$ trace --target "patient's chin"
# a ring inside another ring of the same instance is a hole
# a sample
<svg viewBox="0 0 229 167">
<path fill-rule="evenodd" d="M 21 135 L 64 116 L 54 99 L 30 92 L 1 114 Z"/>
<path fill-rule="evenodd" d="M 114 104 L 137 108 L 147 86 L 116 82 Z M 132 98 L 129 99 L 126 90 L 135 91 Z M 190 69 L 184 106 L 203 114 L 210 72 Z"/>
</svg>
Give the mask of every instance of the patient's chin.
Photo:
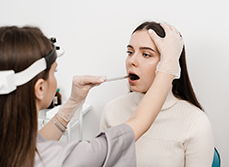
<svg viewBox="0 0 229 167">
<path fill-rule="evenodd" d="M 129 88 L 130 92 L 140 92 L 138 93 L 146 94 L 149 88 L 148 87 L 144 87 L 137 85 L 133 85 L 129 84 Z"/>
<path fill-rule="evenodd" d="M 142 93 L 143 92 L 141 88 L 139 86 L 135 85 L 129 85 L 129 88 L 131 92 L 137 92 Z"/>
</svg>

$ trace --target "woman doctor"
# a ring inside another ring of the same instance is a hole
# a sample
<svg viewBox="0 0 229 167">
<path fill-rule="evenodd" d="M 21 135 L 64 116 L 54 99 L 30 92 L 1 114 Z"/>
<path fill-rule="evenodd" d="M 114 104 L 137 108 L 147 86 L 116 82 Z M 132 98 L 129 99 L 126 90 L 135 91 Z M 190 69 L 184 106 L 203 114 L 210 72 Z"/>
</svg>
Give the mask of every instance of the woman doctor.
<svg viewBox="0 0 229 167">
<path fill-rule="evenodd" d="M 124 123 L 106 130 L 90 141 L 74 141 L 69 143 L 65 143 L 46 139 L 58 139 L 76 110 L 82 105 L 90 89 L 94 86 L 104 82 L 107 78 L 92 76 L 76 76 L 73 78 L 71 95 L 67 101 L 52 119 L 45 128 L 40 131 L 43 137 L 37 132 L 38 111 L 48 107 L 55 93 L 57 85 L 54 73 L 57 65 L 56 60 L 59 53 L 58 48 L 46 37 L 42 33 L 39 28 L 33 27 L 25 27 L 19 28 L 15 26 L 5 27 L 0 27 L 0 131 L 0 135 L 1 139 L 0 144 L 0 165 L 6 167 L 56 166 L 94 166 L 136 166 L 134 142 L 145 133 L 153 122 L 161 108 L 164 102 L 174 77 L 178 75 L 179 64 L 178 60 L 183 46 L 183 41 L 176 29 L 169 25 L 161 23 L 166 33 L 166 38 L 160 38 L 153 32 L 153 40 L 161 41 L 157 46 L 162 51 L 161 55 L 163 55 L 162 68 L 158 70 L 155 80 L 140 103 L 131 118 Z M 175 46 L 167 49 L 170 45 Z"/>
</svg>

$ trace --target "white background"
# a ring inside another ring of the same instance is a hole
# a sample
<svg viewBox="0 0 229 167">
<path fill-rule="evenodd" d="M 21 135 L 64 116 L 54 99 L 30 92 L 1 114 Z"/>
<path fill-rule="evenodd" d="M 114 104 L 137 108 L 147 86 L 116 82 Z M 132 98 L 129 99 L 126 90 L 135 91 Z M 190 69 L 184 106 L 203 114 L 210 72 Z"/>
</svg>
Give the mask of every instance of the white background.
<svg viewBox="0 0 229 167">
<path fill-rule="evenodd" d="M 193 86 L 199 100 L 203 106 L 212 124 L 215 137 L 215 144 L 221 155 L 223 167 L 229 166 L 229 74 L 228 76 L 229 68 L 229 22 L 228 1 L 224 0 L 213 1 L 205 0 L 194 0 L 190 1 L 178 0 L 162 0 L 158 1 L 146 0 L 137 1 L 127 0 L 117 0 L 113 1 L 103 0 L 68 1 L 58 0 L 42 0 L 38 1 L 32 0 L 8 0 L 6 1 L 0 0 L 0 26 L 7 25 L 32 25 L 39 26 L 48 37 L 56 37 L 59 43 L 66 51 L 65 55 L 58 60 L 58 70 L 57 75 L 58 85 L 65 101 L 69 95 L 71 88 L 71 82 L 73 75 L 81 75 L 85 74 L 96 75 L 105 75 L 109 77 L 124 76 L 125 72 L 126 44 L 128 44 L 132 31 L 141 23 L 148 20 L 165 21 L 173 25 L 180 31 L 184 38 L 186 46 L 187 62 L 190 75 Z M 92 110 L 85 116 L 84 129 L 84 135 L 85 139 L 90 139 L 98 133 L 99 129 L 99 121 L 103 108 L 107 102 L 118 96 L 128 92 L 127 81 L 118 81 L 110 83 L 106 83 L 94 89 L 90 92 L 86 102 L 92 105 Z"/>
</svg>

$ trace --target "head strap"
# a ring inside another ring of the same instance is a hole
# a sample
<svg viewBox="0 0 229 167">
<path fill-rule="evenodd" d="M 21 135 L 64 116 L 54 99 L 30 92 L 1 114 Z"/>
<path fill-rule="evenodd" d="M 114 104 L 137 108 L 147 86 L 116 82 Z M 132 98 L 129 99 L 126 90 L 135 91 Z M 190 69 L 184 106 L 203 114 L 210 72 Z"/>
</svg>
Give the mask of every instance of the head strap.
<svg viewBox="0 0 229 167">
<path fill-rule="evenodd" d="M 14 70 L 10 70 L 0 71 L 0 95 L 3 94 L 8 94 L 13 91 L 16 90 L 17 86 L 19 86 L 24 84 L 28 82 L 38 74 L 48 68 L 55 62 L 56 58 L 61 56 L 64 54 L 64 50 L 58 46 L 55 46 L 54 43 L 53 44 L 53 50 L 46 56 L 36 61 L 26 69 L 17 73 L 14 72 Z M 50 40 L 53 42 L 53 38 Z"/>
</svg>

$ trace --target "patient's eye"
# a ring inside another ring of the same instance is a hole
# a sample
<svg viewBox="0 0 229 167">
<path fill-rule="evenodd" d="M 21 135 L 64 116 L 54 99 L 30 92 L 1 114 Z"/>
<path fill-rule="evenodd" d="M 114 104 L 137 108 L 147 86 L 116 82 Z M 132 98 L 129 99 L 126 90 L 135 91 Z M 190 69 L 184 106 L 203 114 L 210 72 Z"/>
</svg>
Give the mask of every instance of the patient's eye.
<svg viewBox="0 0 229 167">
<path fill-rule="evenodd" d="M 153 57 L 151 55 L 147 53 L 143 53 L 143 56 L 146 57 Z"/>
<path fill-rule="evenodd" d="M 129 56 L 133 54 L 133 52 L 131 51 L 127 51 L 127 53 Z"/>
</svg>

